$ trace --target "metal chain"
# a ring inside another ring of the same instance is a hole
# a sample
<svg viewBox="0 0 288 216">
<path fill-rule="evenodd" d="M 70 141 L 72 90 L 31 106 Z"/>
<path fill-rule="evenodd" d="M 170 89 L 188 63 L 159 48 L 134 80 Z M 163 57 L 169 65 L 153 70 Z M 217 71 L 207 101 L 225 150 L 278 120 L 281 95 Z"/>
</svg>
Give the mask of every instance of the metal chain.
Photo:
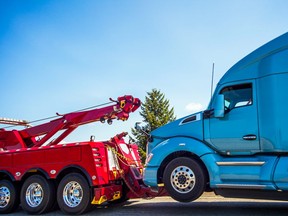
<svg viewBox="0 0 288 216">
<path fill-rule="evenodd" d="M 112 146 L 106 145 L 106 147 L 107 147 L 115 154 L 116 154 L 119 159 L 120 160 L 127 166 L 131 166 L 129 164 L 125 163 L 122 159 L 126 160 L 127 161 L 131 161 L 131 159 L 126 157 L 122 154 L 118 153 L 116 149 L 115 151 L 115 148 L 110 147 Z"/>
<path fill-rule="evenodd" d="M 120 171 L 119 170 L 120 174 L 120 175 L 127 186 L 136 197 L 142 198 L 148 200 L 155 198 L 156 197 L 142 197 L 144 196 L 140 197 L 142 196 L 133 189 L 133 188 L 125 178 L 125 174 L 121 168 L 120 170 L 120 166 L 117 158 L 123 162 L 123 163 L 129 167 L 132 166 L 124 162 L 121 158 L 130 160 L 130 159 L 119 153 L 113 148 L 109 146 L 107 147 L 110 149 L 111 149 L 114 160 L 115 161 L 117 166 L 119 167 Z"/>
</svg>

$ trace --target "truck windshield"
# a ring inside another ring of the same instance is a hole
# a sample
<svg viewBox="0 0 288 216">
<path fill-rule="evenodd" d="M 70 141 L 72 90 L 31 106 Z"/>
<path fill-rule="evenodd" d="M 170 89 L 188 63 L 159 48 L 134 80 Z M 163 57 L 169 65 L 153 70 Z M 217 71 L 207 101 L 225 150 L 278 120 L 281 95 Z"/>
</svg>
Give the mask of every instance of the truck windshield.
<svg viewBox="0 0 288 216">
<path fill-rule="evenodd" d="M 224 87 L 219 93 L 224 95 L 226 109 L 230 110 L 234 108 L 239 107 L 245 106 L 252 105 L 253 101 L 252 94 L 252 84 L 250 83 L 245 83 L 247 84 L 236 85 Z"/>
</svg>

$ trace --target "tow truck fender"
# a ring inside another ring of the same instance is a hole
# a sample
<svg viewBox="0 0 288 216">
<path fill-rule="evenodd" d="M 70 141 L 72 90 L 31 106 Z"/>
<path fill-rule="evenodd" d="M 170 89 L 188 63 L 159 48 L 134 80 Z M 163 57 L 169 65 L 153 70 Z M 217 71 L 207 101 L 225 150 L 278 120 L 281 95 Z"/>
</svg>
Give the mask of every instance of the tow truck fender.
<svg viewBox="0 0 288 216">
<path fill-rule="evenodd" d="M 14 177 L 9 171 L 5 170 L 0 170 L 0 176 L 7 176 L 9 177 L 11 181 L 15 181 L 15 178 Z M 1 179 L 5 179 L 2 177 L 1 177 Z"/>
</svg>

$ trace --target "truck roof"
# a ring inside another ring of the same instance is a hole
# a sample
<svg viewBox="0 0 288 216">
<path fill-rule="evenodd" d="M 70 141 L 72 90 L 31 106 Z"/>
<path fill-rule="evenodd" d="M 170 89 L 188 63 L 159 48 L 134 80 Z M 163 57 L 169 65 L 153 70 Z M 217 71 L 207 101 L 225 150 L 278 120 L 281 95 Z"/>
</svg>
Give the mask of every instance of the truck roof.
<svg viewBox="0 0 288 216">
<path fill-rule="evenodd" d="M 249 54 L 239 61 L 226 72 L 219 82 L 219 84 L 223 84 L 229 82 L 238 81 L 248 79 L 253 79 L 274 74 L 279 73 L 283 73 L 288 72 L 288 32 L 280 36 L 265 44 Z"/>
</svg>

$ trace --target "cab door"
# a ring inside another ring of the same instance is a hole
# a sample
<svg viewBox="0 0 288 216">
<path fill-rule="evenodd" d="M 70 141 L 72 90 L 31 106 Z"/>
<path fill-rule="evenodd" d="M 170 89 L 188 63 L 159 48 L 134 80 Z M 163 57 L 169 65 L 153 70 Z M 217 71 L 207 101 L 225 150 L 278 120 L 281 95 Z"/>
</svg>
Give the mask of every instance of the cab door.
<svg viewBox="0 0 288 216">
<path fill-rule="evenodd" d="M 215 93 L 224 95 L 224 101 L 225 109 L 224 116 L 220 117 L 215 117 L 213 114 L 204 120 L 205 131 L 205 140 L 215 147 L 218 150 L 228 155 L 238 155 L 252 154 L 260 151 L 259 140 L 257 108 L 257 99 L 255 89 L 255 83 L 253 81 L 245 83 L 240 83 L 232 85 L 223 85 L 216 90 Z M 215 99 L 211 106 L 213 111 L 213 106 L 216 102 Z"/>
</svg>

